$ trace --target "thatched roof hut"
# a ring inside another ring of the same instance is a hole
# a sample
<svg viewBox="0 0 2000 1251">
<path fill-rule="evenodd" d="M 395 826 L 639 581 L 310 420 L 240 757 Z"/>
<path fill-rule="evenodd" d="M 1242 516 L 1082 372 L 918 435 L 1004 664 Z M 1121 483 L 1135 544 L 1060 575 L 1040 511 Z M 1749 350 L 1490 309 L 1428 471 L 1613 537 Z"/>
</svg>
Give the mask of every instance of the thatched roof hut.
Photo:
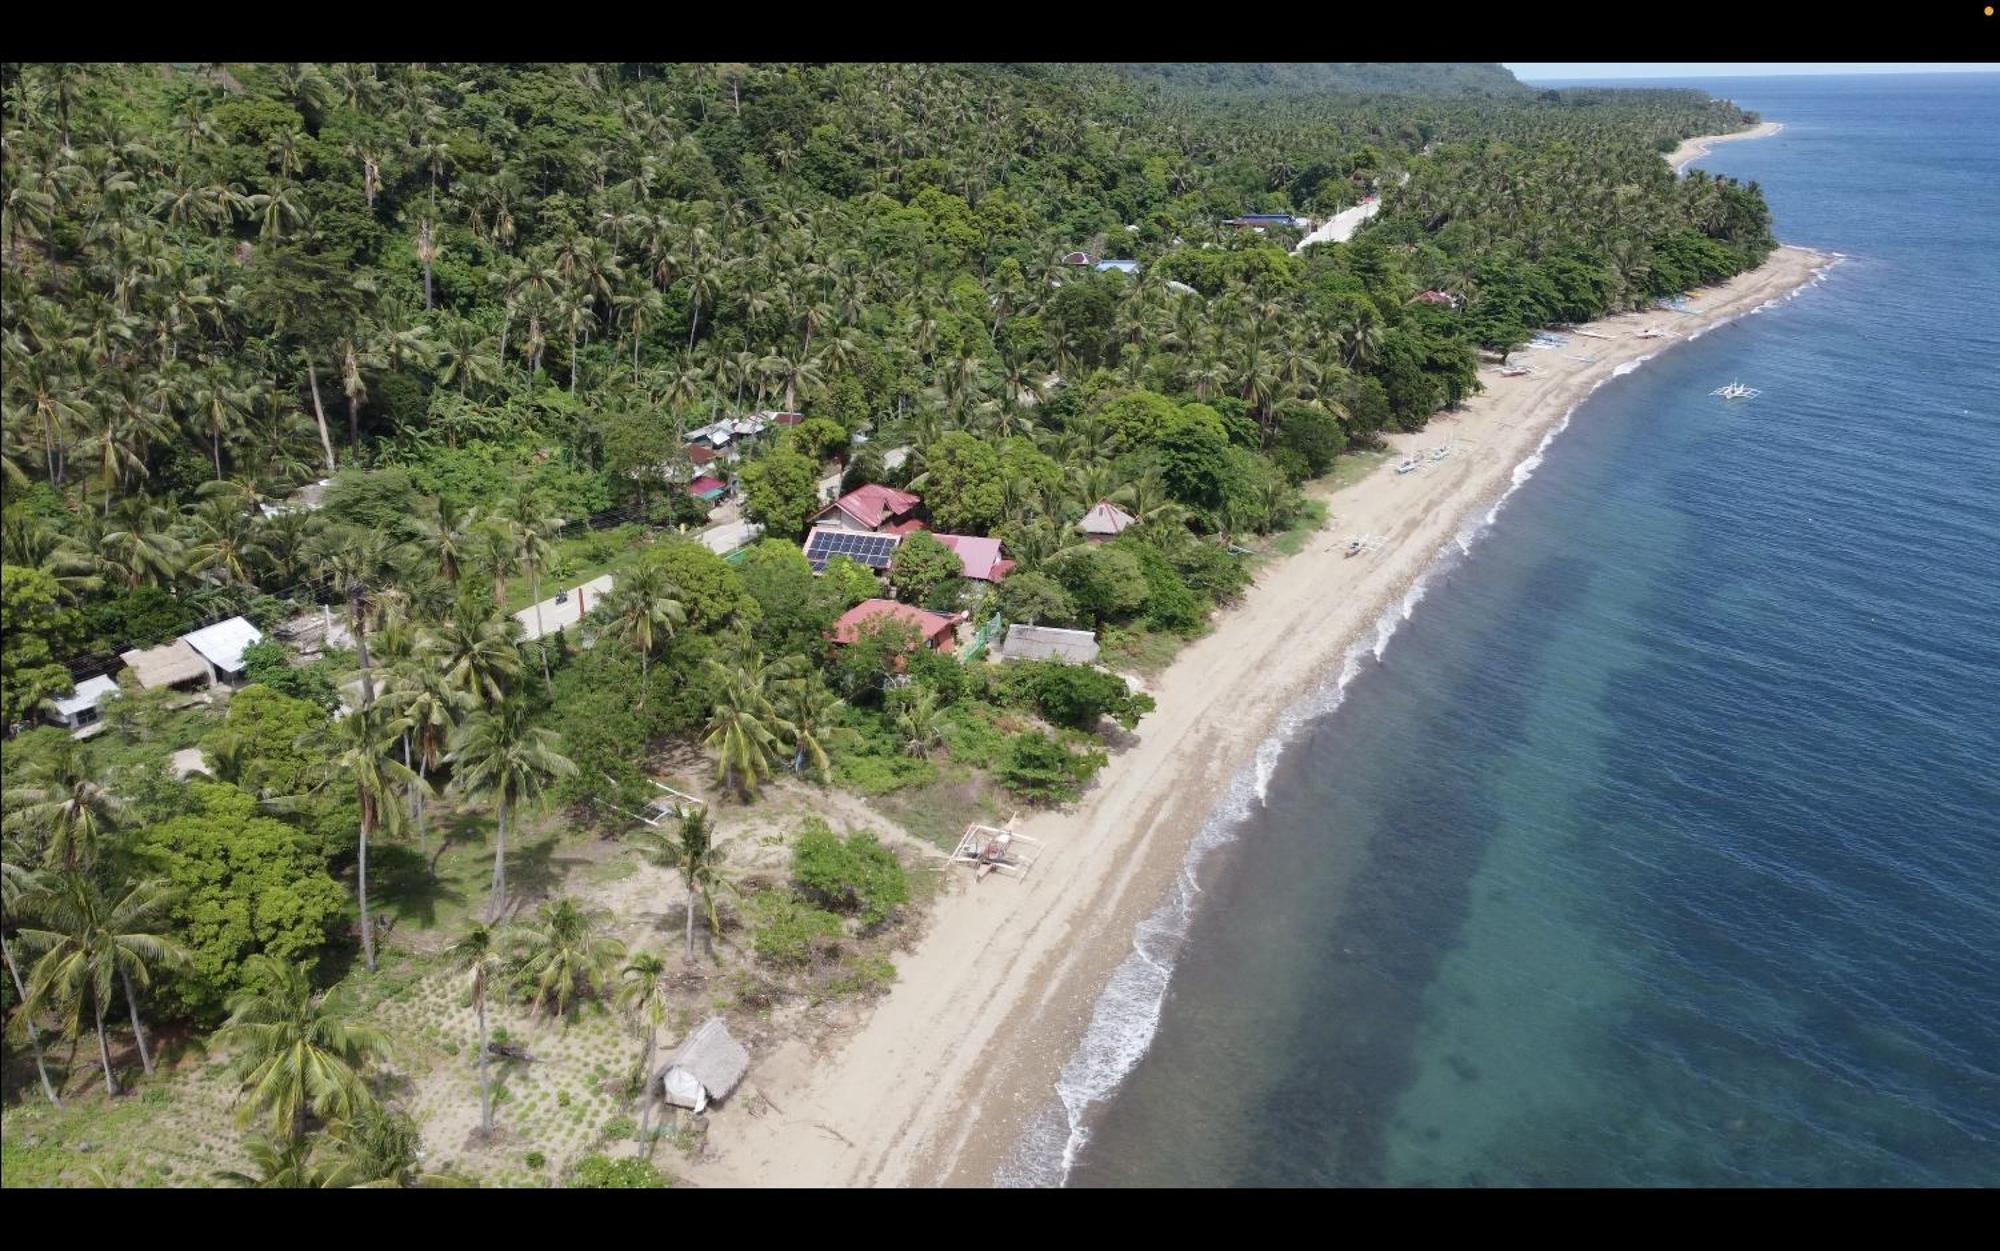
<svg viewBox="0 0 2000 1251">
<path fill-rule="evenodd" d="M 212 677 L 209 665 L 183 638 L 161 646 L 122 653 L 121 658 L 134 673 L 141 687 L 152 689 L 208 680 Z"/>
<path fill-rule="evenodd" d="M 668 1104 L 703 1111 L 709 1101 L 725 1099 L 748 1073 L 749 1053 L 730 1034 L 722 1017 L 710 1017 L 694 1031 L 668 1064 L 654 1079 L 654 1087 Z"/>
</svg>

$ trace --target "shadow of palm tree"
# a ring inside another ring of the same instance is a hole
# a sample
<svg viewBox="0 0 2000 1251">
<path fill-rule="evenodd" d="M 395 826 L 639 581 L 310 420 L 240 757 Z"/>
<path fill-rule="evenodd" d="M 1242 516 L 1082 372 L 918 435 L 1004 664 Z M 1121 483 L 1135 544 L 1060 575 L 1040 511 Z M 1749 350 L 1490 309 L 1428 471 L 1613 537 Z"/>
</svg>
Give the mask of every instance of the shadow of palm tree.
<svg viewBox="0 0 2000 1251">
<path fill-rule="evenodd" d="M 486 846 L 493 823 L 492 818 L 484 814 L 471 812 L 458 812 L 441 821 L 435 828 L 440 837 L 430 859 L 430 871 L 435 873 L 439 862 L 446 853 L 459 846 Z"/>
<path fill-rule="evenodd" d="M 424 930 L 436 926 L 439 904 L 464 904 L 466 894 L 458 885 L 435 875 L 432 862 L 427 862 L 420 851 L 409 846 L 391 845 L 382 848 L 377 857 L 377 871 L 383 905 L 399 921 L 414 921 Z"/>
<path fill-rule="evenodd" d="M 590 863 L 587 859 L 577 856 L 557 856 L 558 840 L 554 835 L 546 835 L 509 849 L 507 860 L 507 880 L 510 914 L 517 915 L 533 903 L 550 897 L 573 868 Z"/>
</svg>

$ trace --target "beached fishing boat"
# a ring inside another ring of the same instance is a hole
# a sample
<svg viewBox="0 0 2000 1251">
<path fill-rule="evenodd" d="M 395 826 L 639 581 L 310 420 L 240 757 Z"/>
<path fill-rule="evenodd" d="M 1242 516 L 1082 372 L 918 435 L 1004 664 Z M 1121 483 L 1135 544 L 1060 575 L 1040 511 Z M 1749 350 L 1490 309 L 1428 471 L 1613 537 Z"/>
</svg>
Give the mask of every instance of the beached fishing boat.
<svg viewBox="0 0 2000 1251">
<path fill-rule="evenodd" d="M 1421 456 L 1411 455 L 1397 465 L 1395 471 L 1398 475 L 1408 473 L 1420 468 L 1425 463 Z"/>
<path fill-rule="evenodd" d="M 1532 367 L 1522 364 L 1510 364 L 1502 367 L 1499 372 L 1504 377 L 1515 377 L 1528 375 L 1533 372 Z"/>
<path fill-rule="evenodd" d="M 1714 390 L 1709 394 L 1731 400 L 1754 398 L 1761 393 L 1758 389 L 1748 387 L 1735 380 L 1730 383 Z"/>
</svg>

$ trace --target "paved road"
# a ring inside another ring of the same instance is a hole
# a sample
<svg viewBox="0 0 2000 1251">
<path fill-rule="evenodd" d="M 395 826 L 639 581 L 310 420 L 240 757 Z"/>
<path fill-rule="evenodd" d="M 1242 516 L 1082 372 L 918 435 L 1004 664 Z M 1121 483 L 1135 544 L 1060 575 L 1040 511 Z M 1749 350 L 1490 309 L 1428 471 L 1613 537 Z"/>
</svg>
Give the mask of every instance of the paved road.
<svg viewBox="0 0 2000 1251">
<path fill-rule="evenodd" d="M 537 629 L 536 606 L 531 606 L 512 615 L 523 625 L 523 639 L 530 641 L 539 638 L 542 633 L 553 633 L 579 621 L 584 613 L 613 587 L 613 575 L 606 574 L 574 588 L 567 588 L 565 602 L 560 603 L 553 597 L 543 600 L 539 605 L 541 630 Z"/>
</svg>

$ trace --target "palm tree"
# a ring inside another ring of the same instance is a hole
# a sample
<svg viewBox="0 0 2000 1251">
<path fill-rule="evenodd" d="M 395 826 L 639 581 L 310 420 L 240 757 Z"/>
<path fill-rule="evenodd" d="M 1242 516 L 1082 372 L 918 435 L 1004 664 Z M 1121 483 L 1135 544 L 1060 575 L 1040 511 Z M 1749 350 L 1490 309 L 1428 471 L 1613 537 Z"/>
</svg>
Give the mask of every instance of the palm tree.
<svg viewBox="0 0 2000 1251">
<path fill-rule="evenodd" d="M 111 792 L 101 780 L 87 745 L 66 738 L 25 772 L 25 785 L 4 792 L 4 804 L 24 829 L 42 834 L 46 840 L 42 859 L 47 867 L 86 872 L 96 864 L 101 836 L 119 826 L 129 810 L 125 801 Z"/>
<path fill-rule="evenodd" d="M 943 742 L 943 729 L 935 692 L 926 687 L 916 687 L 912 696 L 899 701 L 895 719 L 896 726 L 903 738 L 905 754 L 925 759 Z"/>
<path fill-rule="evenodd" d="M 754 797 L 759 782 L 770 775 L 784 738 L 794 737 L 794 727 L 778 714 L 771 701 L 770 680 L 790 677 L 803 656 L 795 654 L 771 665 L 745 638 L 737 642 L 735 656 L 727 663 L 712 658 L 705 662 L 717 685 L 703 746 L 717 755 L 716 786 L 727 786 L 732 773 L 743 796 Z"/>
<path fill-rule="evenodd" d="M 369 972 L 375 972 L 377 966 L 368 903 L 368 852 L 371 835 L 379 828 L 392 833 L 400 827 L 402 813 L 395 800 L 404 789 L 423 786 L 416 773 L 391 756 L 395 743 L 410 725 L 380 704 L 367 704 L 335 722 L 326 730 L 329 777 L 352 778 L 360 808 L 357 887 L 364 954 Z"/>
<path fill-rule="evenodd" d="M 566 524 L 533 491 L 524 490 L 503 504 L 502 514 L 513 529 L 517 550 L 518 564 L 529 576 L 534 607 L 535 622 L 545 683 L 551 681 L 541 614 L 539 588 L 541 574 L 555 555 L 550 539 Z"/>
<path fill-rule="evenodd" d="M 227 1005 L 232 1014 L 212 1039 L 217 1047 L 238 1049 L 229 1066 L 248 1100 L 242 1116 L 268 1115 L 273 1136 L 294 1143 L 304 1140 L 308 1114 L 325 1120 L 354 1118 L 375 1103 L 358 1070 L 387 1052 L 386 1040 L 376 1028 L 350 1019 L 338 988 L 321 997 L 312 993 L 309 962 L 290 963 L 260 952 L 245 960 L 246 987 L 232 994 Z"/>
<path fill-rule="evenodd" d="M 506 700 L 512 681 L 521 673 L 522 661 L 514 637 L 519 631 L 519 623 L 513 618 L 494 615 L 476 616 L 471 610 L 461 609 L 427 635 L 424 650 L 455 687 L 466 692 L 475 706 L 494 706 Z"/>
<path fill-rule="evenodd" d="M 452 736 L 452 752 L 445 758 L 455 766 L 454 783 L 471 796 L 492 801 L 496 808 L 496 846 L 488 922 L 498 921 L 505 901 L 505 849 L 509 810 L 540 798 L 553 778 L 574 775 L 577 766 L 558 751 L 559 738 L 551 729 L 529 725 L 525 707 L 517 698 L 469 715 Z"/>
<path fill-rule="evenodd" d="M 367 641 L 368 607 L 380 581 L 392 569 L 395 555 L 387 537 L 379 531 L 346 524 L 330 525 L 315 538 L 310 561 L 348 603 L 349 621 L 356 643 L 364 705 L 373 703 L 375 697 Z"/>
<path fill-rule="evenodd" d="M 46 924 L 49 928 L 21 928 L 18 940 L 25 951 L 42 953 L 30 973 L 23 1011 L 31 1015 L 54 1005 L 67 1015 L 66 1032 L 74 1038 L 80 1031 L 82 1006 L 88 998 L 93 1014 L 107 1094 L 119 1093 L 111 1069 L 105 1025 L 114 979 L 122 985 L 145 1072 L 151 1076 L 154 1067 L 141 1022 L 135 986 L 150 986 L 152 966 L 175 967 L 188 959 L 184 946 L 160 933 L 175 896 L 161 880 L 140 880 L 115 901 L 107 898 L 93 878 L 82 872 L 64 869 L 44 886 L 23 893 L 16 904 L 24 915 Z"/>
<path fill-rule="evenodd" d="M 540 905 L 534 922 L 516 927 L 508 936 L 513 949 L 515 974 L 532 989 L 531 1003 L 565 1016 L 574 1001 L 595 994 L 624 953 L 624 945 L 617 939 L 597 933 L 603 914 L 580 907 L 574 900 L 566 897 Z"/>
<path fill-rule="evenodd" d="M 657 564 L 646 563 L 641 565 L 616 584 L 604 602 L 603 610 L 610 620 L 610 634 L 639 652 L 642 663 L 642 684 L 639 701 L 641 707 L 646 697 L 651 656 L 659 642 L 671 639 L 675 630 L 687 622 L 686 606 L 680 590 Z"/>
<path fill-rule="evenodd" d="M 640 952 L 621 970 L 621 984 L 617 997 L 618 1005 L 630 1014 L 636 1027 L 643 1030 L 645 1043 L 639 1071 L 642 1087 L 649 1083 L 653 1074 L 659 1028 L 664 1024 L 668 1002 L 664 985 L 665 962 L 653 952 Z M 651 1104 L 651 1099 L 642 1104 L 641 1139 L 645 1139 Z"/>
<path fill-rule="evenodd" d="M 418 657 L 392 674 L 393 688 L 388 697 L 398 719 L 407 724 L 406 744 L 412 745 L 417 784 L 409 790 L 412 814 L 417 824 L 420 851 L 427 853 L 426 824 L 426 795 L 431 789 L 429 774 L 441 764 L 450 736 L 465 713 L 477 705 L 471 694 L 453 684 L 447 673 Z"/>
<path fill-rule="evenodd" d="M 489 1075 L 489 1048 L 487 1018 L 487 995 L 490 982 L 504 970 L 498 934 L 486 924 L 474 921 L 460 939 L 446 950 L 445 954 L 455 971 L 472 973 L 472 1003 L 477 1017 L 479 1033 L 478 1059 L 481 1095 L 481 1135 L 490 1138 L 493 1128 Z"/>
<path fill-rule="evenodd" d="M 719 933 L 719 920 L 714 896 L 719 889 L 736 889 L 723 872 L 724 849 L 715 842 L 711 818 L 704 807 L 687 813 L 674 833 L 648 830 L 634 836 L 633 843 L 653 864 L 679 873 L 688 895 L 685 923 L 686 959 L 693 961 L 693 920 L 697 899 L 704 907 L 711 936 Z"/>
<path fill-rule="evenodd" d="M 441 499 L 433 499 L 428 512 L 420 512 L 414 521 L 417 532 L 416 546 L 428 562 L 434 560 L 442 577 L 453 587 L 457 587 L 468 552 L 469 536 L 478 518 L 477 511 L 470 509 L 456 513 L 448 509 Z"/>
<path fill-rule="evenodd" d="M 27 988 L 6 938 L 5 927 L 15 923 L 21 900 L 42 888 L 34 873 L 11 862 L 0 862 L 0 951 L 15 989 L 17 1004 L 24 1004 L 28 997 Z M 32 1015 L 24 1012 L 22 1018 L 34 1057 L 38 1076 L 45 1095 L 54 1106 L 61 1106 L 60 1098 L 48 1074 L 38 1028 Z"/>
<path fill-rule="evenodd" d="M 222 1169 L 213 1175 L 216 1181 L 232 1186 L 251 1188 L 306 1189 L 323 1188 L 328 1184 L 326 1172 L 314 1158 L 318 1144 L 303 1136 L 274 1138 L 259 1132 L 246 1142 L 244 1149 L 256 1173 Z"/>
<path fill-rule="evenodd" d="M 833 693 L 817 670 L 812 670 L 802 678 L 781 683 L 776 707 L 791 727 L 794 773 L 803 772 L 808 760 L 812 763 L 814 776 L 823 783 L 829 780 L 830 763 L 820 736 L 834 721 L 843 702 Z"/>
</svg>

